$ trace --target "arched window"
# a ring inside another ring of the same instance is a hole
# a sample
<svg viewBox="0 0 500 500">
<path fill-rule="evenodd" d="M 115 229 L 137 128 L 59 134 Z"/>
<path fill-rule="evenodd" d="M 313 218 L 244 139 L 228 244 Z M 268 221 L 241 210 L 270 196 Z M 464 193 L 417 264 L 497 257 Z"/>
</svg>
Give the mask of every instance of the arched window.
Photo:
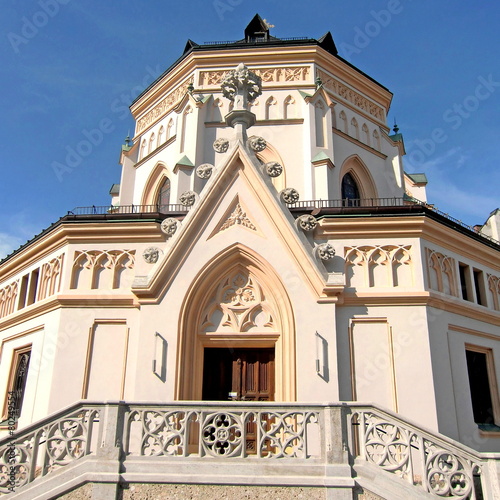
<svg viewBox="0 0 500 500">
<path fill-rule="evenodd" d="M 289 95 L 284 101 L 283 116 L 284 119 L 288 119 L 296 117 L 295 116 L 294 107 L 295 109 L 295 101 L 293 97 Z"/>
<path fill-rule="evenodd" d="M 360 195 L 358 187 L 356 181 L 350 173 L 348 173 L 343 176 L 341 190 L 342 188 L 342 198 L 344 206 L 359 206 Z"/>
<path fill-rule="evenodd" d="M 162 125 L 158 133 L 157 147 L 160 147 L 163 142 L 164 134 L 164 126 Z"/>
<path fill-rule="evenodd" d="M 341 111 L 339 116 L 341 129 L 345 134 L 348 134 L 348 124 L 346 115 L 344 111 Z"/>
<path fill-rule="evenodd" d="M 373 147 L 379 151 L 381 150 L 380 137 L 379 133 L 375 130 L 374 129 L 372 136 L 373 134 L 373 140 L 374 142 Z"/>
<path fill-rule="evenodd" d="M 140 152 L 140 159 L 142 160 L 146 155 L 146 150 L 147 142 L 145 138 L 142 142 Z"/>
<path fill-rule="evenodd" d="M 174 135 L 174 131 L 173 126 L 174 128 L 174 122 L 172 118 L 171 118 L 168 123 L 167 128 L 166 140 L 170 139 Z"/>
<path fill-rule="evenodd" d="M 359 140 L 359 127 L 356 118 L 352 118 L 351 123 L 352 134 L 351 135 L 355 138 Z"/>
<path fill-rule="evenodd" d="M 155 148 L 155 135 L 153 132 L 150 137 L 149 144 L 148 154 L 152 152 Z"/>
<path fill-rule="evenodd" d="M 276 119 L 277 117 L 277 103 L 276 99 L 272 96 L 267 99 L 265 107 L 265 119 L 267 120 Z"/>
<path fill-rule="evenodd" d="M 322 101 L 317 101 L 315 105 L 315 118 L 316 140 L 316 146 L 321 147 L 326 147 L 325 134 L 325 107 Z"/>
<path fill-rule="evenodd" d="M 170 181 L 168 177 L 166 177 L 160 187 L 157 198 L 158 211 L 162 212 L 163 211 L 168 211 L 168 207 L 170 203 L 170 196 L 171 186 Z"/>
<path fill-rule="evenodd" d="M 362 127 L 363 137 L 363 142 L 369 146 L 370 146 L 370 139 L 369 130 L 365 122 Z"/>
</svg>

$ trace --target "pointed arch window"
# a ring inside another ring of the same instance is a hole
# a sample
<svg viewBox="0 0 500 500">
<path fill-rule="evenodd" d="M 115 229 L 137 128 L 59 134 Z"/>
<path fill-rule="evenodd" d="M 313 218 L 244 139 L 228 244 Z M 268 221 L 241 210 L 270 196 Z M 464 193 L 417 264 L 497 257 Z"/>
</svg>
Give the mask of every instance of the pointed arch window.
<svg viewBox="0 0 500 500">
<path fill-rule="evenodd" d="M 363 137 L 363 142 L 369 146 L 370 146 L 370 139 L 369 130 L 365 122 L 362 127 Z"/>
<path fill-rule="evenodd" d="M 142 159 L 146 156 L 146 152 L 147 142 L 145 138 L 142 142 L 140 152 L 140 159 Z"/>
<path fill-rule="evenodd" d="M 347 117 L 344 111 L 341 111 L 339 115 L 340 123 L 341 124 L 339 124 L 342 130 L 345 134 L 348 134 L 348 126 Z"/>
<path fill-rule="evenodd" d="M 157 147 L 160 147 L 163 142 L 164 138 L 164 134 L 165 130 L 163 125 L 162 125 L 158 133 Z"/>
<path fill-rule="evenodd" d="M 170 199 L 171 185 L 170 180 L 167 176 L 162 183 L 159 190 L 157 198 L 157 205 L 160 212 L 164 211 L 168 211 L 168 207 L 170 203 Z"/>
<path fill-rule="evenodd" d="M 373 136 L 374 148 L 378 150 L 379 151 L 381 150 L 380 137 L 379 133 L 375 130 L 374 129 L 372 136 Z"/>
<path fill-rule="evenodd" d="M 168 121 L 166 136 L 166 140 L 171 139 L 169 138 L 173 137 L 174 133 L 173 126 L 174 128 L 174 122 L 172 118 Z"/>
<path fill-rule="evenodd" d="M 149 143 L 148 154 L 152 152 L 155 148 L 155 135 L 153 132 L 150 137 Z"/>
<path fill-rule="evenodd" d="M 352 134 L 353 137 L 359 140 L 359 127 L 356 118 L 352 118 L 351 122 Z"/>
<path fill-rule="evenodd" d="M 353 176 L 349 172 L 343 176 L 341 190 L 342 188 L 342 198 L 344 206 L 359 206 L 360 198 L 360 194 L 358 186 Z"/>
</svg>

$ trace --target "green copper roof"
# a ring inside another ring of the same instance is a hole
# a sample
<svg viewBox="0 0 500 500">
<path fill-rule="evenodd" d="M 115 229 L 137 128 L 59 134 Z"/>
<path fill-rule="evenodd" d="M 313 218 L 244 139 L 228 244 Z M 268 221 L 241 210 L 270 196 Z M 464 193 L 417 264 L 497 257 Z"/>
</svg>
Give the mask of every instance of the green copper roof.
<svg viewBox="0 0 500 500">
<path fill-rule="evenodd" d="M 118 195 L 120 191 L 120 184 L 113 184 L 110 189 L 109 194 L 112 195 Z"/>
<path fill-rule="evenodd" d="M 395 142 L 399 142 L 403 140 L 403 135 L 400 133 L 395 133 L 397 134 L 389 135 L 390 140 L 391 139 Z"/>
<path fill-rule="evenodd" d="M 185 166 L 194 167 L 194 165 L 185 154 L 176 164 L 179 165 Z"/>
<path fill-rule="evenodd" d="M 427 184 L 428 182 L 426 175 L 423 173 L 412 173 L 414 174 L 405 173 L 414 183 L 419 184 Z"/>
<path fill-rule="evenodd" d="M 312 160 L 313 163 L 319 161 L 323 160 L 327 160 L 332 161 L 323 151 L 321 152 L 319 152 Z"/>
</svg>

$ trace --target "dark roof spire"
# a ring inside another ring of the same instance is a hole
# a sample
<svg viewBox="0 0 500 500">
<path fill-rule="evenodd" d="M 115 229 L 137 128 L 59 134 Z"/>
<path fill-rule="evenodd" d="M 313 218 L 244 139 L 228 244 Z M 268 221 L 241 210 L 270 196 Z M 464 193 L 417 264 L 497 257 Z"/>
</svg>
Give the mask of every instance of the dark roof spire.
<svg viewBox="0 0 500 500">
<path fill-rule="evenodd" d="M 269 40 L 269 25 L 265 20 L 261 18 L 259 14 L 256 14 L 250 22 L 245 29 L 245 41 L 249 42 L 259 40 Z"/>
</svg>

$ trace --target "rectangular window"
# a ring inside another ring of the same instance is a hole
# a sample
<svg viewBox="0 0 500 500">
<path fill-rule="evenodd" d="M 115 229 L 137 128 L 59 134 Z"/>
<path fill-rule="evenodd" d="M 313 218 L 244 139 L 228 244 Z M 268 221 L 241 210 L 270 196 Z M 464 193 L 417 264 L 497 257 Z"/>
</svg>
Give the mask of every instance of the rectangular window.
<svg viewBox="0 0 500 500">
<path fill-rule="evenodd" d="M 460 279 L 461 295 L 464 300 L 473 301 L 472 289 L 471 288 L 470 270 L 469 266 L 465 265 L 466 264 L 459 263 L 459 275 Z"/>
<path fill-rule="evenodd" d="M 21 282 L 19 297 L 18 308 L 19 309 L 25 308 L 27 291 L 28 288 L 29 274 L 23 276 Z"/>
<path fill-rule="evenodd" d="M 476 424 L 490 426 L 499 424 L 499 404 L 496 377 L 493 362 L 492 350 L 476 346 L 466 346 L 466 357 L 468 374 L 474 420 Z"/>
<path fill-rule="evenodd" d="M 28 295 L 27 300 L 27 305 L 29 305 L 33 304 L 36 300 L 37 289 L 38 287 L 39 269 L 34 269 L 36 270 L 32 271 L 30 279 Z"/>
<path fill-rule="evenodd" d="M 486 300 L 486 292 L 484 280 L 484 276 L 482 271 L 473 268 L 473 275 L 474 285 L 476 293 L 476 299 L 478 304 L 485 306 L 487 305 Z"/>
</svg>

